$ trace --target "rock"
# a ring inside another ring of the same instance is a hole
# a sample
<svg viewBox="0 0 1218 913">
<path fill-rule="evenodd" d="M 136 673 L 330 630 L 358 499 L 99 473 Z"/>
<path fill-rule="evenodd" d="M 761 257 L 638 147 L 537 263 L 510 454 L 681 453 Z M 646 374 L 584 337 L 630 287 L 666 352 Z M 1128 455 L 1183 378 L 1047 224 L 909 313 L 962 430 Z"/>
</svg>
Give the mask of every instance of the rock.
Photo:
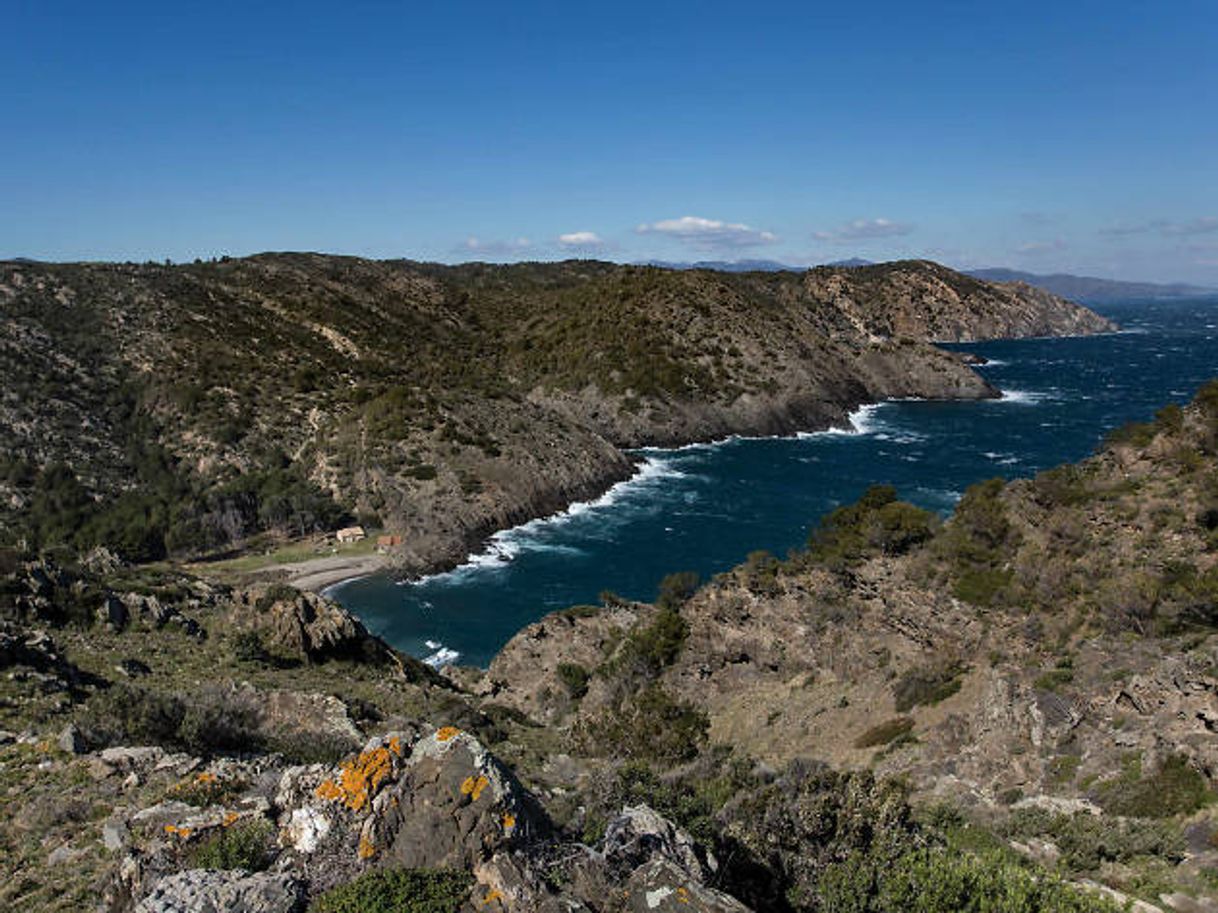
<svg viewBox="0 0 1218 913">
<path fill-rule="evenodd" d="M 109 851 L 119 851 L 126 845 L 130 837 L 130 832 L 125 822 L 120 819 L 110 819 L 102 825 L 102 844 Z"/>
<path fill-rule="evenodd" d="M 1168 908 L 1179 913 L 1218 913 L 1218 903 L 1209 898 L 1194 898 L 1181 893 L 1161 894 L 1160 899 Z"/>
<path fill-rule="evenodd" d="M 395 864 L 411 867 L 449 866 L 468 867 L 498 852 L 526 844 L 549 831 L 549 823 L 536 800 L 523 789 L 514 776 L 471 735 L 446 727 L 417 742 L 407 760 L 405 774 L 375 799 L 373 825 L 360 837 Z"/>
<path fill-rule="evenodd" d="M 120 661 L 115 667 L 116 671 L 128 678 L 132 679 L 149 675 L 151 671 L 150 667 L 138 659 L 128 658 Z"/>
<path fill-rule="evenodd" d="M 539 875 L 520 854 L 498 853 L 473 869 L 477 883 L 472 892 L 472 902 L 477 910 L 485 910 L 489 913 L 509 913 L 513 911 L 529 911 L 533 913 L 582 913 L 591 909 L 570 894 L 555 895 Z"/>
<path fill-rule="evenodd" d="M 180 626 L 185 635 L 201 641 L 206 639 L 206 633 L 200 625 L 194 620 L 178 613 L 174 613 L 168 617 L 167 622 Z"/>
<path fill-rule="evenodd" d="M 103 600 L 101 606 L 95 611 L 98 622 L 104 624 L 114 631 L 120 631 L 125 628 L 129 620 L 128 608 L 121 599 L 112 594 L 108 594 Z"/>
<path fill-rule="evenodd" d="M 69 723 L 61 732 L 57 740 L 57 745 L 63 752 L 74 755 L 83 754 L 87 749 L 84 738 L 75 724 Z"/>
<path fill-rule="evenodd" d="M 718 867 L 712 856 L 704 863 L 698 854 L 695 843 L 689 834 L 646 805 L 625 808 L 607 827 L 603 845 L 603 853 L 607 861 L 618 871 L 633 870 L 656 858 L 665 859 L 685 872 L 688 877 L 703 883 Z"/>
<path fill-rule="evenodd" d="M 7 730 L 0 730 L 0 745 L 4 745 L 11 744 L 17 741 L 17 734 Z"/>
<path fill-rule="evenodd" d="M 638 869 L 630 876 L 625 891 L 627 908 L 636 913 L 748 913 L 748 908 L 730 896 L 709 888 L 690 878 L 686 870 L 666 859 L 657 858 Z"/>
<path fill-rule="evenodd" d="M 83 851 L 68 844 L 63 844 L 48 855 L 46 862 L 48 866 L 60 865 L 70 863 L 77 859 L 81 855 Z"/>
<path fill-rule="evenodd" d="M 298 656 L 308 661 L 323 661 L 334 658 L 349 658 L 375 662 L 387 661 L 391 653 L 381 641 L 370 634 L 358 619 L 339 604 L 320 595 L 279 586 L 250 591 L 245 597 L 243 609 L 239 607 L 237 621 L 248 625 L 261 634 L 267 647 Z"/>
<path fill-rule="evenodd" d="M 264 873 L 251 874 L 241 871 L 186 870 L 161 879 L 148 895 L 135 906 L 135 913 L 296 913 L 303 909 L 304 898 L 301 883 L 291 875 Z"/>
</svg>

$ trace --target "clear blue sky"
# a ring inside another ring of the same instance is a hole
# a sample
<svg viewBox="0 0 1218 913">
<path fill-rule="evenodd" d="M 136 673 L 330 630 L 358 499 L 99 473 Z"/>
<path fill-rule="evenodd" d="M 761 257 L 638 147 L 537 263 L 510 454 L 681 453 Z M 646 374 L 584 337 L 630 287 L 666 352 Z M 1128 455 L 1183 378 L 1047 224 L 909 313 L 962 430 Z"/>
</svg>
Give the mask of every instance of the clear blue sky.
<svg viewBox="0 0 1218 913">
<path fill-rule="evenodd" d="M 543 259 L 584 254 L 622 260 L 771 258 L 801 264 L 850 257 L 929 256 L 957 266 L 999 265 L 1218 285 L 1218 1 L 1020 2 L 650 3 L 94 2 L 0 0 L 4 35 L 0 66 L 0 255 L 59 259 L 181 259 L 288 249 L 436 259 Z"/>
</svg>

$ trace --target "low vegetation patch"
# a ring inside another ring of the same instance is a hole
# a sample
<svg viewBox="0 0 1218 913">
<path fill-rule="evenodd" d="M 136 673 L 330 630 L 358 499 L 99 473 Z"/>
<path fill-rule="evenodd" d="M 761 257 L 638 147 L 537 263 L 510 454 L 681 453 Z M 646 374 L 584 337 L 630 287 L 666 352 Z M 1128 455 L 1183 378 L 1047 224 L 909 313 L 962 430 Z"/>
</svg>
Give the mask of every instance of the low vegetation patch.
<svg viewBox="0 0 1218 913">
<path fill-rule="evenodd" d="M 1129 761 L 1118 778 L 1097 784 L 1095 791 L 1097 800 L 1108 814 L 1144 818 L 1163 818 L 1181 814 L 1189 814 L 1212 802 L 1214 797 L 1204 776 L 1192 767 L 1187 758 L 1178 754 L 1167 757 L 1156 770 L 1146 775 L 1137 759 Z"/>
<path fill-rule="evenodd" d="M 966 670 L 957 663 L 918 669 L 910 669 L 898 678 L 893 687 L 896 708 L 898 712 L 905 713 L 917 706 L 937 704 L 957 693 L 961 688 L 963 676 Z"/>
<path fill-rule="evenodd" d="M 240 822 L 224 828 L 201 844 L 193 853 L 192 862 L 196 867 L 210 869 L 261 871 L 268 867 L 273 858 L 272 844 L 275 828 L 269 821 L 259 819 L 251 821 Z"/>
<path fill-rule="evenodd" d="M 867 730 L 855 740 L 854 747 L 860 749 L 882 746 L 886 745 L 910 734 L 914 726 L 913 718 L 906 716 L 901 716 L 889 720 Z"/>
<path fill-rule="evenodd" d="M 473 881 L 469 873 L 452 869 L 397 869 L 368 872 L 349 883 L 334 888 L 319 897 L 310 908 L 318 913 L 456 913 L 469 896 Z"/>
</svg>

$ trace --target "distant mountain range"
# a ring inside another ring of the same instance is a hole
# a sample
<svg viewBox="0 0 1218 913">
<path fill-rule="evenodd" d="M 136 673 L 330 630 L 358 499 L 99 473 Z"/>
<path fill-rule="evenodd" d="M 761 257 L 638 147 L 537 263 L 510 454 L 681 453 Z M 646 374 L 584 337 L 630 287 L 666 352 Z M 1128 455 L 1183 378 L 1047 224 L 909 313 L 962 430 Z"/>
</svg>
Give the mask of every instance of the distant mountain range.
<svg viewBox="0 0 1218 913">
<path fill-rule="evenodd" d="M 1115 301 L 1150 298 L 1179 298 L 1213 293 L 1215 289 L 1180 283 L 1167 284 L 1143 282 L 1131 282 L 1067 274 L 1041 275 L 1003 268 L 990 268 L 964 271 L 973 276 L 989 281 L 1000 282 L 1021 281 L 1044 289 L 1054 294 L 1074 300 L 1093 301 Z"/>
<path fill-rule="evenodd" d="M 1218 290 L 1182 283 L 1132 282 L 1062 273 L 1045 275 L 1003 268 L 986 268 L 974 270 L 963 270 L 967 274 L 987 281 L 1000 282 L 1023 282 L 1072 300 L 1109 302 L 1142 299 L 1170 299 L 1212 294 Z M 778 271 L 804 271 L 807 267 L 791 265 L 772 260 L 759 259 L 755 260 L 678 262 L 651 260 L 640 264 L 672 269 L 703 269 L 727 272 Z M 855 257 L 821 265 L 837 267 L 858 267 L 872 265 L 873 261 Z"/>
</svg>

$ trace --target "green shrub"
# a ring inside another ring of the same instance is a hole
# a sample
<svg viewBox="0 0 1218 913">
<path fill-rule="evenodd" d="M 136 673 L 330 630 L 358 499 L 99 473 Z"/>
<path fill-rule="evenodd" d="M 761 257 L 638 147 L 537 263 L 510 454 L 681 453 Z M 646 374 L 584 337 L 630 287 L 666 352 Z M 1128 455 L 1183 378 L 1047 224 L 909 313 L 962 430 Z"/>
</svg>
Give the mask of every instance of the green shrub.
<svg viewBox="0 0 1218 913">
<path fill-rule="evenodd" d="M 263 818 L 251 821 L 239 822 L 221 830 L 201 844 L 192 854 L 192 862 L 197 868 L 212 869 L 262 871 L 268 867 L 272 859 L 272 839 L 275 829 L 271 823 Z"/>
<path fill-rule="evenodd" d="M 394 869 L 367 872 L 350 883 L 333 888 L 320 896 L 311 908 L 320 913 L 456 913 L 469 896 L 473 881 L 469 873 L 451 869 Z"/>
<path fill-rule="evenodd" d="M 660 582 L 656 604 L 663 609 L 675 610 L 680 608 L 696 591 L 700 581 L 698 573 L 687 571 L 667 575 Z"/>
<path fill-rule="evenodd" d="M 579 664 L 564 662 L 557 667 L 558 676 L 566 688 L 570 697 L 577 700 L 581 698 L 587 693 L 590 674 L 587 669 Z"/>
<path fill-rule="evenodd" d="M 837 508 L 825 516 L 808 541 L 809 557 L 832 568 L 847 568 L 875 554 L 899 555 L 932 538 L 936 522 L 934 515 L 910 504 L 896 500 L 896 489 L 889 485 L 872 485 L 855 503 Z"/>
<path fill-rule="evenodd" d="M 1192 767 L 1182 754 L 1168 756 L 1153 773 L 1145 776 L 1139 763 L 1130 763 L 1118 778 L 1097 785 L 1096 796 L 1101 806 L 1110 814 L 1147 818 L 1160 818 L 1193 812 L 1212 801 L 1214 796 L 1204 776 Z"/>
<path fill-rule="evenodd" d="M 909 670 L 899 677 L 893 687 L 897 712 L 904 713 L 917 706 L 937 704 L 958 692 L 962 684 L 962 677 L 965 670 L 955 664 L 942 666 Z"/>
<path fill-rule="evenodd" d="M 816 888 L 819 908 L 827 913 L 1011 913 L 1117 913 L 1121 908 L 1114 902 L 1072 886 L 1046 873 L 1026 868 L 997 853 L 951 853 L 935 847 L 908 852 L 892 862 L 858 853 L 827 869 Z"/>
<path fill-rule="evenodd" d="M 862 749 L 886 745 L 910 734 L 914 726 L 914 722 L 912 718 L 905 716 L 891 719 L 868 729 L 855 740 L 854 747 Z"/>
<path fill-rule="evenodd" d="M 578 750 L 587 755 L 642 760 L 671 764 L 687 761 L 695 757 L 706 740 L 709 724 L 707 716 L 690 703 L 672 697 L 658 685 L 652 684 L 637 693 L 627 696 L 596 716 L 579 722 L 573 735 Z"/>
<path fill-rule="evenodd" d="M 1072 815 L 1056 814 L 1040 808 L 1024 808 L 1015 812 L 1003 830 L 1010 837 L 1022 840 L 1033 837 L 1049 840 L 1061 850 L 1063 863 L 1072 871 L 1091 872 L 1098 870 L 1104 863 L 1127 863 L 1140 857 L 1153 857 L 1175 862 L 1183 858 L 1186 845 L 1180 828 L 1165 822 L 1095 815 L 1083 812 Z"/>
</svg>

